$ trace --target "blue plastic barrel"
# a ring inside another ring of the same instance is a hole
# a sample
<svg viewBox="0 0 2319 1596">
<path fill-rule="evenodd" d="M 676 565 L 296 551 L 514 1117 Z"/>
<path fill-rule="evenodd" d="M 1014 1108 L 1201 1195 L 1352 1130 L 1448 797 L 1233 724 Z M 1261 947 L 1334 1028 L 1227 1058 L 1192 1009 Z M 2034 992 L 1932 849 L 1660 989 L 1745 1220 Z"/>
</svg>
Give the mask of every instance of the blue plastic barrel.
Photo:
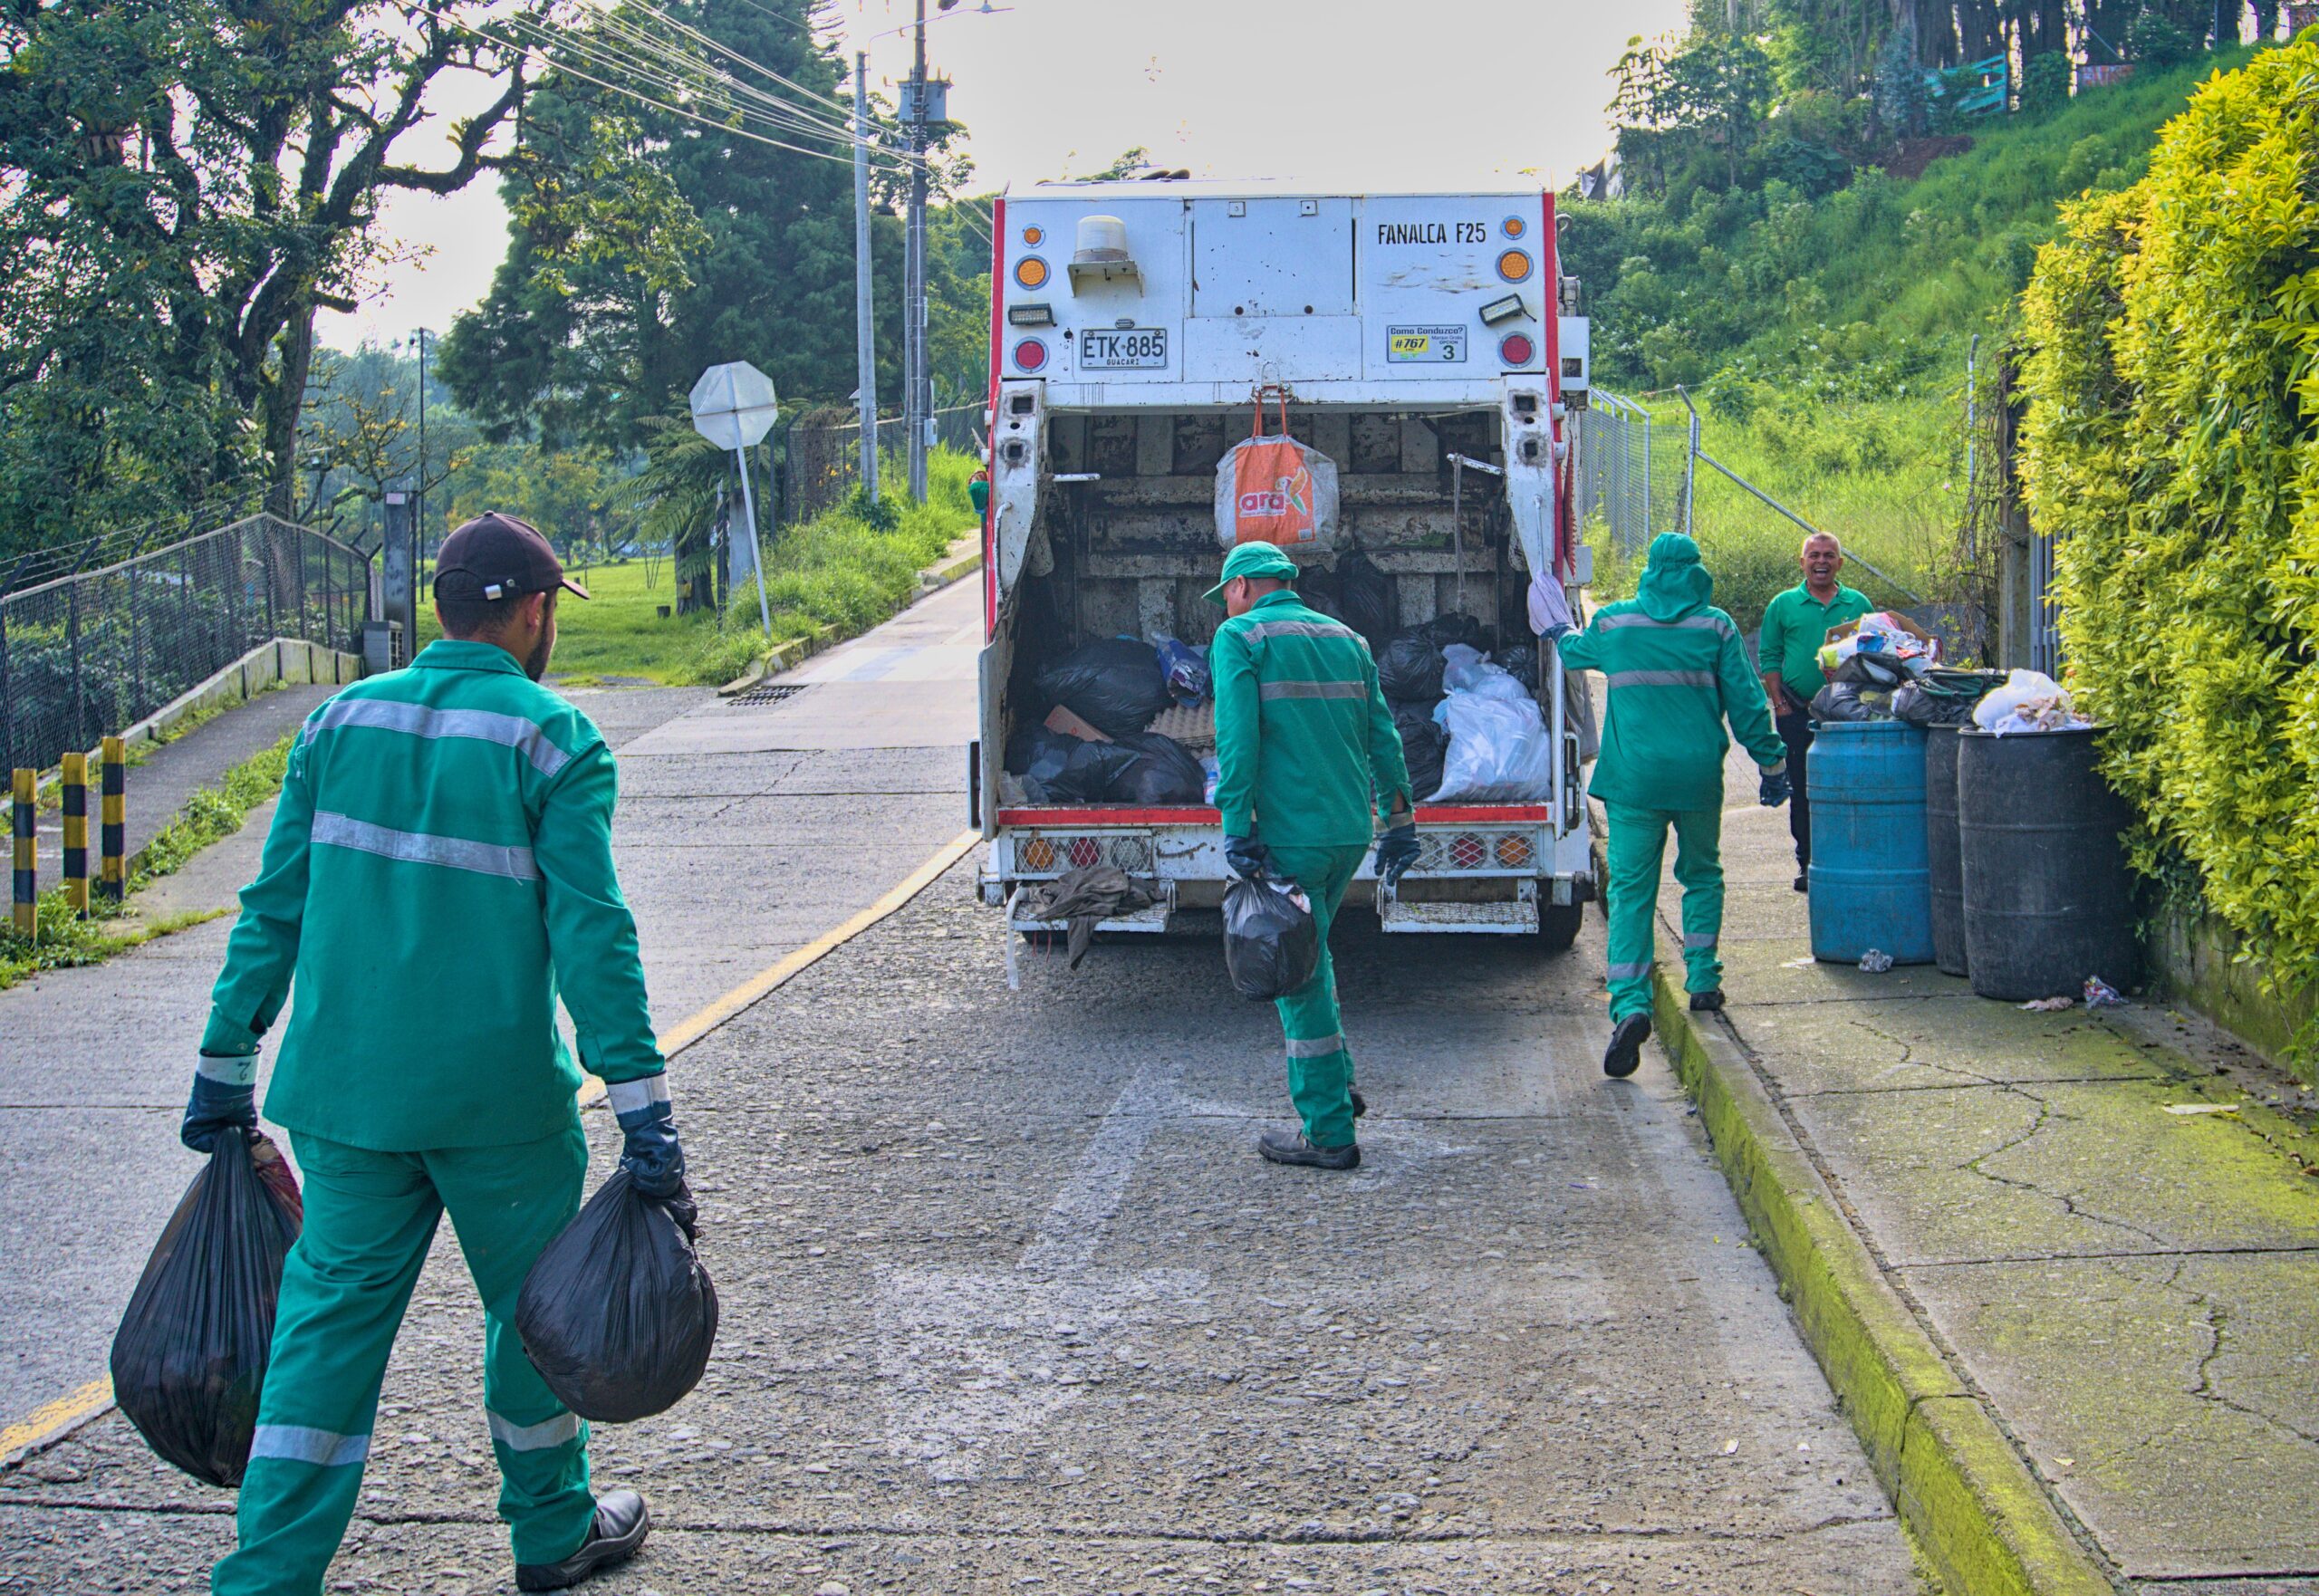
<svg viewBox="0 0 2319 1596">
<path fill-rule="evenodd" d="M 1816 959 L 1856 963 L 1872 949 L 1889 955 L 1896 964 L 1931 963 L 1935 957 L 1925 807 L 1925 733 L 1904 721 L 1817 723 L 1807 762 L 1812 842 L 1808 885 L 1812 953 Z"/>
</svg>

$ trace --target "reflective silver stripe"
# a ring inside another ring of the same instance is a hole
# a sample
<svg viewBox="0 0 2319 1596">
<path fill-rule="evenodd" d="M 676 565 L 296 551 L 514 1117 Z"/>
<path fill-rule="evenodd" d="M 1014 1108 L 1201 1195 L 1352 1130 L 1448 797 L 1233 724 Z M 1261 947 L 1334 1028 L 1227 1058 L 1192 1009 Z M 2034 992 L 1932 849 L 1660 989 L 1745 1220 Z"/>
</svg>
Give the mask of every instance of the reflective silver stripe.
<svg viewBox="0 0 2319 1596">
<path fill-rule="evenodd" d="M 1623 687 L 1715 687 L 1718 684 L 1716 674 L 1707 670 L 1632 670 L 1606 673 L 1607 685 L 1613 689 Z"/>
<path fill-rule="evenodd" d="M 229 1085 L 243 1086 L 255 1084 L 257 1073 L 257 1061 L 255 1055 L 239 1058 L 226 1058 L 197 1054 L 196 1072 L 197 1075 Z"/>
<path fill-rule="evenodd" d="M 250 1453 L 251 1458 L 269 1457 L 303 1463 L 322 1467 L 333 1467 L 360 1463 L 367 1457 L 370 1434 L 343 1435 L 313 1428 L 282 1425 L 259 1425 L 255 1428 Z"/>
<path fill-rule="evenodd" d="M 1365 683 L 1358 681 L 1313 681 L 1284 680 L 1261 684 L 1258 696 L 1260 700 L 1288 699 L 1362 699 L 1368 695 Z"/>
<path fill-rule="evenodd" d="M 1685 933 L 1682 944 L 1686 949 L 1710 948 L 1718 946 L 1718 933 Z"/>
<path fill-rule="evenodd" d="M 1286 1056 L 1290 1058 L 1315 1058 L 1331 1056 L 1346 1051 L 1342 1032 L 1325 1037 L 1307 1039 L 1287 1039 L 1285 1043 Z"/>
<path fill-rule="evenodd" d="M 317 812 L 313 818 L 310 834 L 313 842 L 339 846 L 402 860 L 529 881 L 540 879 L 533 850 L 390 829 L 331 812 Z"/>
<path fill-rule="evenodd" d="M 496 1413 L 486 1409 L 487 1425 L 493 1439 L 511 1450 L 520 1452 L 545 1450 L 573 1442 L 579 1437 L 581 1421 L 577 1415 L 568 1412 L 534 1425 L 517 1426 Z"/>
<path fill-rule="evenodd" d="M 1245 629 L 1245 635 L 1254 639 L 1280 636 L 1342 639 L 1358 636 L 1350 628 L 1332 621 L 1272 620 L 1255 623 Z"/>
<path fill-rule="evenodd" d="M 1634 964 L 1612 964 L 1607 966 L 1607 978 L 1613 981 L 1645 978 L 1650 975 L 1651 965 L 1647 961 Z"/>
<path fill-rule="evenodd" d="M 554 745 L 538 725 L 519 716 L 469 709 L 437 709 L 417 704 L 391 700 L 335 698 L 310 718 L 300 736 L 309 742 L 320 732 L 345 726 L 395 731 L 424 738 L 457 737 L 494 742 L 518 749 L 543 775 L 554 775 L 571 756 Z"/>
<path fill-rule="evenodd" d="M 607 1091 L 610 1105 L 616 1116 L 630 1113 L 659 1102 L 663 1103 L 669 1101 L 669 1093 L 664 1072 L 636 1080 L 608 1084 Z"/>
<path fill-rule="evenodd" d="M 1639 611 L 1600 617 L 1595 624 L 1602 630 L 1638 627 L 1663 630 L 1700 630 L 1712 631 L 1722 637 L 1737 638 L 1736 625 L 1721 615 L 1708 614 L 1693 615 L 1676 621 L 1662 621 Z"/>
</svg>

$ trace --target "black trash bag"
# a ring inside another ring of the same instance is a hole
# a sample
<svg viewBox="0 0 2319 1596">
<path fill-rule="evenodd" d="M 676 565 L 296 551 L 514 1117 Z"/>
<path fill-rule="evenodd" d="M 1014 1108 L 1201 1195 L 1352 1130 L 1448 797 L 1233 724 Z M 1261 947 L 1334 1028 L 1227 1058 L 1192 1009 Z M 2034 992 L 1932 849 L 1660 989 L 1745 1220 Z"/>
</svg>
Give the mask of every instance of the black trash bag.
<svg viewBox="0 0 2319 1596">
<path fill-rule="evenodd" d="M 1400 636 L 1421 638 L 1438 649 L 1443 649 L 1453 644 L 1462 644 L 1486 653 L 1489 650 L 1483 624 L 1477 618 L 1462 612 L 1451 612 L 1439 615 L 1431 620 L 1404 630 Z"/>
<path fill-rule="evenodd" d="M 1390 638 L 1391 590 L 1390 581 L 1364 553 L 1352 553 L 1339 561 L 1336 570 L 1339 601 L 1344 621 L 1369 642 L 1373 652 L 1381 651 Z"/>
<path fill-rule="evenodd" d="M 1132 750 L 1140 756 L 1115 777 L 1108 795 L 1111 801 L 1151 807 L 1201 804 L 1205 796 L 1205 771 L 1196 757 L 1180 743 L 1162 734 L 1147 731 L 1121 738 L 1116 745 Z"/>
<path fill-rule="evenodd" d="M 1856 722 L 1892 718 L 1893 694 L 1891 690 L 1848 682 L 1832 682 L 1813 697 L 1808 707 L 1811 719 L 1819 722 Z"/>
<path fill-rule="evenodd" d="M 1505 669 L 1525 687 L 1535 693 L 1540 685 L 1539 650 L 1536 647 L 1525 643 L 1516 645 L 1493 655 L 1492 661 Z"/>
<path fill-rule="evenodd" d="M 274 1330 L 284 1257 L 303 1228 L 303 1200 L 287 1166 L 269 1139 L 222 1136 L 163 1230 L 125 1312 L 110 1354 L 117 1405 L 158 1456 L 207 1485 L 237 1486 L 247 1465 Z"/>
<path fill-rule="evenodd" d="M 1034 803 L 1044 803 L 1053 783 L 1065 772 L 1072 753 L 1083 745 L 1081 740 L 1039 725 L 1018 730 L 1006 745 L 1006 770 L 1023 778 L 1026 795 Z"/>
<path fill-rule="evenodd" d="M 1039 669 L 1034 681 L 1037 691 L 1051 702 L 1063 706 L 1108 736 L 1115 737 L 1143 729 L 1173 702 L 1155 648 L 1136 639 L 1102 638 L 1090 642 Z"/>
<path fill-rule="evenodd" d="M 1420 803 L 1428 801 L 1441 784 L 1448 745 L 1447 736 L 1432 717 L 1432 705 L 1392 700 L 1390 705 L 1401 740 L 1405 763 L 1410 780 L 1413 801 Z"/>
<path fill-rule="evenodd" d="M 1296 591 L 1299 601 L 1316 612 L 1329 619 L 1343 622 L 1345 619 L 1338 600 L 1325 590 L 1308 591 L 1301 587 Z"/>
<path fill-rule="evenodd" d="M 1831 682 L 1891 690 L 1920 678 L 1924 668 L 1919 661 L 1875 651 L 1862 651 L 1842 662 L 1830 676 Z"/>
<path fill-rule="evenodd" d="M 519 1294 L 515 1324 L 525 1353 L 559 1401 L 585 1419 L 613 1423 L 631 1422 L 668 1410 L 693 1389 L 707 1366 L 718 1323 L 717 1294 L 694 1247 L 695 1207 L 687 1191 L 663 1201 L 636 1192 L 628 1170 L 616 1171 L 534 1262 Z"/>
<path fill-rule="evenodd" d="M 1896 717 L 1922 726 L 1972 725 L 1973 713 L 1980 699 L 2006 679 L 2006 673 L 1935 668 L 1928 672 L 1921 681 L 1908 683 L 1893 692 L 1892 709 Z"/>
<path fill-rule="evenodd" d="M 1140 749 L 1121 742 L 1081 742 L 1072 750 L 1064 769 L 1045 784 L 1049 801 L 1060 803 L 1095 803 L 1113 801 L 1111 793 L 1134 765 L 1145 757 Z"/>
<path fill-rule="evenodd" d="M 1306 896 L 1294 883 L 1266 877 L 1255 880 L 1238 879 L 1227 889 L 1223 904 L 1226 961 L 1231 983 L 1243 998 L 1267 1001 L 1282 998 L 1311 978 L 1318 965 L 1319 951 L 1317 929 Z"/>
<path fill-rule="evenodd" d="M 1444 659 L 1439 648 L 1423 638 L 1406 631 L 1391 640 L 1376 659 L 1380 688 L 1388 699 L 1431 704 L 1442 697 Z"/>
</svg>

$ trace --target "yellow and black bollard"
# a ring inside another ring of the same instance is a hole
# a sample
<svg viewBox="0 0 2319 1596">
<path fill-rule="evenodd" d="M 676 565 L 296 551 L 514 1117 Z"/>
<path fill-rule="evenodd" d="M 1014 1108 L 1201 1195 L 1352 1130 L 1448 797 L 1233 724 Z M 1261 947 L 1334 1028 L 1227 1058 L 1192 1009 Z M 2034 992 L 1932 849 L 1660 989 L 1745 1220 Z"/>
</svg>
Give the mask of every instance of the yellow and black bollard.
<svg viewBox="0 0 2319 1596">
<path fill-rule="evenodd" d="M 12 792 L 13 880 L 13 922 L 15 932 L 28 940 L 37 936 L 35 806 L 36 772 L 19 768 L 13 773 Z"/>
<path fill-rule="evenodd" d="M 87 758 L 84 753 L 67 753 L 61 757 L 61 792 L 63 823 L 63 873 L 68 905 L 79 918 L 87 918 L 90 908 Z"/>
<path fill-rule="evenodd" d="M 101 899 L 117 905 L 123 899 L 125 889 L 125 789 L 126 751 L 123 738 L 108 736 L 101 744 L 101 876 L 98 889 Z"/>
</svg>

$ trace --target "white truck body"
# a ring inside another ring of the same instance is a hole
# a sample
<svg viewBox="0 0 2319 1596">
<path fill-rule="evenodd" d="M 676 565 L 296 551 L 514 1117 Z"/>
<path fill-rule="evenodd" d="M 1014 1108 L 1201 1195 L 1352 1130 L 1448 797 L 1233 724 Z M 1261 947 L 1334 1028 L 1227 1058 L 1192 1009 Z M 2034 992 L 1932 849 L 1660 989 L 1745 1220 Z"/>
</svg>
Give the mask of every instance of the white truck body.
<svg viewBox="0 0 2319 1596">
<path fill-rule="evenodd" d="M 1203 648 L 1223 614 L 1200 600 L 1223 558 L 1212 505 L 1217 459 L 1249 432 L 1257 389 L 1285 390 L 1291 433 L 1336 461 L 1342 492 L 1333 545 L 1291 552 L 1310 573 L 1357 549 L 1389 577 L 1399 628 L 1460 608 L 1482 620 L 1498 652 L 1539 647 L 1523 616 L 1533 572 L 1548 573 L 1575 611 L 1585 560 L 1566 513 L 1567 407 L 1585 403 L 1586 323 L 1564 311 L 1551 194 L 1342 195 L 1172 181 L 1043 185 L 996 206 L 989 504 L 984 532 L 986 637 L 971 802 L 990 847 L 980 884 L 985 900 L 1017 915 L 1018 889 L 1095 861 L 1115 863 L 1153 889 L 1153 910 L 1108 928 L 1160 930 L 1179 909 L 1214 906 L 1229 879 L 1214 809 L 1031 804 L 1003 771 L 1008 738 L 1045 709 L 1028 686 L 1036 666 L 1087 637 L 1168 634 Z M 1387 930 L 1537 934 L 1565 946 L 1594 887 L 1579 777 L 1579 714 L 1546 648 L 1538 694 L 1556 753 L 1553 791 L 1535 803 L 1419 805 L 1420 860 L 1394 893 L 1380 890 L 1366 867 L 1348 899 L 1374 904 Z"/>
</svg>

